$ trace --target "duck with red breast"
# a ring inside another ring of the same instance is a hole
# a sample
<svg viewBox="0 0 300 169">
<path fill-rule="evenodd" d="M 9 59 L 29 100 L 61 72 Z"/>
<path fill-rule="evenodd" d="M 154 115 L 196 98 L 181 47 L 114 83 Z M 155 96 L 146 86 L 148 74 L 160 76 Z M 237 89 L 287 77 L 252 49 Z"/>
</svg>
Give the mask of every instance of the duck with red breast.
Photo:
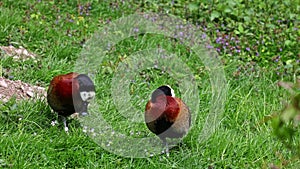
<svg viewBox="0 0 300 169">
<path fill-rule="evenodd" d="M 145 121 L 147 126 L 149 130 L 158 136 L 162 141 L 165 147 L 165 151 L 168 157 L 169 155 L 169 149 L 168 144 L 166 138 L 181 138 L 187 134 L 191 124 L 191 114 L 187 105 L 179 98 L 175 97 L 174 91 L 169 85 L 165 85 L 159 87 L 152 93 L 151 98 L 148 102 L 145 109 Z"/>
<path fill-rule="evenodd" d="M 68 129 L 66 122 L 66 117 L 67 117 L 76 112 L 83 116 L 88 114 L 87 108 L 88 110 L 88 105 L 91 99 L 95 98 L 95 87 L 93 82 L 88 76 L 84 74 L 80 74 L 73 72 L 70 73 L 56 76 L 51 80 L 47 93 L 47 99 L 48 103 L 53 110 L 58 113 L 58 114 L 62 119 L 64 124 L 64 128 L 67 133 Z"/>
</svg>

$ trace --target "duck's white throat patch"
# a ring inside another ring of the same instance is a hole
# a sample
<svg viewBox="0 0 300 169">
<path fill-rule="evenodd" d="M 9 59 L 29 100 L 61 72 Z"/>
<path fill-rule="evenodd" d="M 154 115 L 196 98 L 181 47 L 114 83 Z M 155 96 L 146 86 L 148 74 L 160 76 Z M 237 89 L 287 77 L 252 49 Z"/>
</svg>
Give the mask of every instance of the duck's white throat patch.
<svg viewBox="0 0 300 169">
<path fill-rule="evenodd" d="M 94 91 L 86 92 L 88 91 L 83 91 L 81 92 L 80 93 L 81 99 L 84 101 L 88 101 L 94 98 L 95 96 L 95 92 Z"/>
</svg>

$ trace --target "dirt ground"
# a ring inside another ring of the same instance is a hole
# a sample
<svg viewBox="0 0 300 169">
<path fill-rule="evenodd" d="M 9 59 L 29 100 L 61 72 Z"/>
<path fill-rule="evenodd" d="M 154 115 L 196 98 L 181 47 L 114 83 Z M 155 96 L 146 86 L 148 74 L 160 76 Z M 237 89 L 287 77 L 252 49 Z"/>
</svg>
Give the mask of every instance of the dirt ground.
<svg viewBox="0 0 300 169">
<path fill-rule="evenodd" d="M 46 97 L 46 92 L 45 88 L 37 86 L 22 82 L 21 80 L 17 80 L 15 81 L 7 79 L 3 77 L 2 78 L 0 73 L 0 102 L 7 102 L 10 98 L 15 97 L 19 100 L 22 99 L 42 99 Z M 3 55 L 3 57 L 12 57 L 17 61 L 22 61 L 28 59 L 35 59 L 36 55 L 22 47 L 16 48 L 12 46 L 0 46 L 1 51 Z"/>
<path fill-rule="evenodd" d="M 19 100 L 22 99 L 43 99 L 46 97 L 46 93 L 45 88 L 37 86 L 32 85 L 27 83 L 25 83 L 20 80 L 12 81 L 14 80 L 5 79 L 4 77 L 0 77 L 0 100 L 4 102 L 7 102 L 10 98 L 15 97 Z"/>
</svg>

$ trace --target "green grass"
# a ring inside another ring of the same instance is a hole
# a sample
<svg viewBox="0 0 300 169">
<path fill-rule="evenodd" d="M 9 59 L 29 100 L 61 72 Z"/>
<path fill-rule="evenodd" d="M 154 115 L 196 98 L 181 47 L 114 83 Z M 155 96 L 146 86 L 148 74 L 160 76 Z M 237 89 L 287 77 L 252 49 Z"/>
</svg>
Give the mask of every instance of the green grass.
<svg viewBox="0 0 300 169">
<path fill-rule="evenodd" d="M 159 47 L 176 54 L 190 69 L 198 89 L 200 103 L 193 115 L 197 116 L 188 135 L 183 140 L 183 144 L 171 150 L 169 159 L 164 154 L 146 158 L 126 158 L 106 151 L 108 139 L 101 137 L 99 145 L 86 133 L 79 120 L 69 120 L 70 132 L 66 134 L 61 125 L 52 126 L 50 121 L 57 120 L 57 115 L 53 113 L 45 100 L 31 101 L 21 101 L 12 99 L 7 103 L 0 105 L 0 167 L 7 168 L 269 168 L 270 163 L 285 168 L 296 168 L 300 165 L 299 161 L 293 159 L 294 155 L 273 135 L 270 122 L 264 122 L 265 117 L 283 108 L 282 101 L 288 99 L 288 93 L 277 86 L 277 81 L 283 79 L 292 80 L 297 64 L 297 49 L 295 37 L 300 33 L 291 29 L 298 26 L 295 21 L 284 26 L 292 27 L 282 35 L 289 34 L 292 42 L 280 53 L 286 58 L 292 54 L 292 60 L 286 64 L 287 59 L 273 62 L 271 57 L 277 55 L 278 44 L 269 43 L 260 50 L 261 60 L 255 57 L 254 51 L 229 54 L 227 51 L 219 52 L 219 58 L 225 63 L 224 67 L 228 88 L 228 92 L 224 103 L 225 109 L 219 125 L 215 132 L 205 141 L 199 142 L 205 120 L 210 111 L 212 92 L 208 70 L 195 54 L 176 40 L 153 34 L 147 34 L 129 38 L 121 42 L 109 50 L 99 68 L 95 81 L 97 93 L 98 109 L 92 111 L 100 111 L 104 119 L 118 133 L 137 138 L 155 136 L 149 131 L 144 123 L 134 123 L 125 115 L 133 115 L 129 112 L 123 116 L 115 104 L 111 90 L 119 85 L 112 82 L 119 64 L 123 63 L 132 54 L 143 50 Z M 23 62 L 0 56 L 1 76 L 42 86 L 46 88 L 53 76 L 73 71 L 83 45 L 99 28 L 104 26 L 109 21 L 140 11 L 163 11 L 169 9 L 171 13 L 196 22 L 199 14 L 193 10 L 193 4 L 189 6 L 188 11 L 184 8 L 185 4 L 179 3 L 173 6 L 166 3 L 149 3 L 119 2 L 73 1 L 75 2 L 55 1 L 42 2 L 34 1 L 20 1 L 16 2 L 5 0 L 0 6 L 0 46 L 14 45 L 23 47 L 38 54 L 37 59 Z M 163 84 L 171 84 L 178 96 L 184 96 L 185 92 L 180 90 L 178 81 L 170 76 L 167 72 L 153 68 L 134 72 L 134 80 L 130 84 L 128 90 L 130 97 L 129 101 L 132 106 L 141 113 L 136 117 L 143 117 L 143 109 L 152 90 Z M 240 38 L 244 47 L 254 45 L 254 40 L 244 41 L 251 36 L 257 37 L 263 34 L 267 40 L 276 37 L 275 33 L 271 34 L 258 24 L 245 23 L 245 32 L 237 33 L 234 27 L 243 21 L 234 17 L 226 20 L 229 24 L 229 30 L 222 30 L 221 24 L 228 14 L 223 14 L 206 24 L 202 19 L 210 20 L 212 15 L 208 11 L 206 6 L 200 3 L 204 11 L 201 15 L 201 23 L 205 23 L 207 28 L 211 28 L 207 34 L 213 40 L 221 35 L 214 31 L 219 28 L 222 33 L 234 34 Z M 274 63 L 280 66 L 287 65 L 291 66 L 279 68 L 286 74 L 278 74 L 278 70 L 274 67 Z M 184 100 L 190 107 L 194 107 L 193 100 Z M 81 16 L 78 5 L 82 5 L 85 10 Z M 246 32 L 254 29 L 258 31 L 251 35 Z M 244 5 L 238 4 L 233 7 L 243 9 Z M 252 7 L 255 11 L 260 8 L 260 4 Z M 266 15 L 271 11 L 263 12 L 259 15 Z M 284 4 L 278 10 L 284 11 Z M 279 20 L 284 16 L 278 13 Z M 214 42 L 215 47 L 220 45 Z M 291 21 L 295 16 L 290 16 Z M 88 6 L 93 7 L 88 10 Z M 97 124 L 87 124 L 93 126 Z"/>
</svg>

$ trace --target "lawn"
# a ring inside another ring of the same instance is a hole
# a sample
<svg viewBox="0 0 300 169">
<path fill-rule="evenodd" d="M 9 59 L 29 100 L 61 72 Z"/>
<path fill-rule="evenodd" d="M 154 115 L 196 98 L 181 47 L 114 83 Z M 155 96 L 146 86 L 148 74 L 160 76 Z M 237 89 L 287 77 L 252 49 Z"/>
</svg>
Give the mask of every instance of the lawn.
<svg viewBox="0 0 300 169">
<path fill-rule="evenodd" d="M 191 2 L 172 1 L 168 2 L 152 1 L 100 1 L 92 0 L 72 1 L 2 0 L 0 6 L 0 46 L 21 46 L 38 55 L 35 59 L 20 61 L 7 56 L 2 52 L 0 56 L 0 76 L 12 80 L 20 80 L 27 83 L 47 88 L 53 76 L 74 71 L 90 74 L 96 85 L 96 99 L 90 106 L 91 115 L 80 119 L 68 119 L 70 132 L 66 134 L 61 124 L 52 124 L 58 118 L 48 105 L 46 99 L 32 100 L 21 100 L 13 98 L 6 102 L 0 101 L 0 167 L 7 168 L 209 168 L 299 168 L 300 162 L 296 153 L 292 151 L 274 134 L 270 118 L 280 111 L 290 99 L 290 93 L 276 84 L 280 81 L 295 81 L 300 75 L 299 19 L 300 6 L 297 0 L 273 1 L 261 2 L 257 0 L 249 1 L 218 1 L 206 2 L 198 0 Z M 163 154 L 158 154 L 160 143 L 159 139 L 149 131 L 143 121 L 143 111 L 151 92 L 162 84 L 170 84 L 175 90 L 176 95 L 182 98 L 192 110 L 192 128 L 179 145 L 170 150 L 170 158 Z M 151 23 L 135 22 L 149 12 L 156 14 L 167 14 L 176 20 L 165 20 L 167 24 L 161 29 L 155 28 L 155 24 L 161 23 L 150 14 Z M 299 143 L 299 137 L 295 137 L 294 144 Z M 185 28 L 192 25 L 193 29 L 185 31 Z M 170 34 L 174 29 L 176 34 Z"/>
</svg>

